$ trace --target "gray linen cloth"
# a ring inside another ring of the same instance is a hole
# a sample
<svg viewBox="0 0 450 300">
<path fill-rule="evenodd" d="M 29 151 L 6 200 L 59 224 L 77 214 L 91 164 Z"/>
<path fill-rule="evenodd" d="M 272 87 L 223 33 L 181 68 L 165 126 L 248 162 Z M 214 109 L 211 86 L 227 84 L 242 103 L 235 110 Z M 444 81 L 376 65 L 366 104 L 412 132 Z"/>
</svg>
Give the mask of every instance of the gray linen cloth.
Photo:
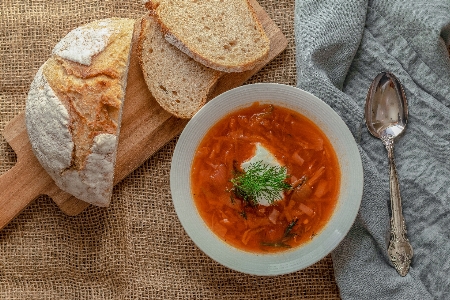
<svg viewBox="0 0 450 300">
<path fill-rule="evenodd" d="M 329 104 L 344 120 L 353 134 L 360 150 L 364 171 L 364 191 L 360 210 L 353 226 L 343 241 L 332 253 L 337 283 L 342 299 L 450 299 L 450 64 L 447 47 L 450 43 L 450 0 L 382 0 L 366 1 L 336 0 L 330 1 L 296 0 L 295 23 L 298 87 L 310 92 Z M 408 235 L 415 253 L 408 276 L 400 277 L 392 265 L 386 251 L 389 241 L 389 224 L 390 214 L 388 164 L 387 153 L 381 141 L 369 135 L 364 123 L 364 105 L 368 87 L 375 76 L 382 71 L 390 71 L 398 77 L 404 86 L 409 105 L 409 119 L 405 134 L 396 141 L 394 149 Z"/>
</svg>

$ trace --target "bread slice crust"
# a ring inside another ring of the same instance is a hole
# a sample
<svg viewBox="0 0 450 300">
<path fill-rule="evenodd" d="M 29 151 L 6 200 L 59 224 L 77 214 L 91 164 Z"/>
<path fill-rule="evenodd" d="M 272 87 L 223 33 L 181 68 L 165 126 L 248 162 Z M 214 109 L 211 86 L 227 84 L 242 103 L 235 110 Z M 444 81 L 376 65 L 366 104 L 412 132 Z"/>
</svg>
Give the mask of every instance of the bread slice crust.
<svg viewBox="0 0 450 300">
<path fill-rule="evenodd" d="M 223 73 L 205 66 L 194 60 L 166 41 L 161 31 L 160 26 L 153 16 L 147 15 L 142 17 L 141 22 L 141 29 L 138 44 L 138 54 L 145 81 L 151 93 L 162 108 L 179 118 L 191 118 L 206 102 L 209 94 L 214 88 L 218 80 Z"/>
<path fill-rule="evenodd" d="M 270 50 L 270 42 L 249 1 L 245 0 L 217 0 L 207 1 L 193 0 L 189 1 L 181 0 L 150 0 L 145 3 L 146 8 L 150 10 L 151 14 L 155 15 L 161 27 L 167 41 L 195 60 L 211 68 L 225 72 L 240 72 L 252 69 L 267 57 Z"/>
</svg>

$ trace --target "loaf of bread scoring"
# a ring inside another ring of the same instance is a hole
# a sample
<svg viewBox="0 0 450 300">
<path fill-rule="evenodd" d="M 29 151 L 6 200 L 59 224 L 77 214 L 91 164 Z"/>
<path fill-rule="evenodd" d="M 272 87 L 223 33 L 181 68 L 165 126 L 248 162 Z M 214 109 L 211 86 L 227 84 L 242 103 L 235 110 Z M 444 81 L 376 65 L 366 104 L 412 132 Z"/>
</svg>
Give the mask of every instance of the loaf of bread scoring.
<svg viewBox="0 0 450 300">
<path fill-rule="evenodd" d="M 270 42 L 251 5 L 248 0 L 223 0 L 207 1 L 193 0 L 189 1 L 183 0 L 146 0 L 145 5 L 156 18 L 160 24 L 165 35 L 166 40 L 197 61 L 211 68 L 226 72 L 240 72 L 252 69 L 269 55 Z"/>
<path fill-rule="evenodd" d="M 39 162 L 54 180 L 59 188 L 86 202 L 99 206 L 108 206 L 112 195 L 114 172 L 123 104 L 126 86 L 133 30 L 135 21 L 131 19 L 117 18 L 109 18 L 86 24 L 68 33 L 54 48 L 51 56 L 38 71 L 31 85 L 26 104 L 26 127 L 33 151 Z"/>
<path fill-rule="evenodd" d="M 138 45 L 138 52 L 141 68 L 147 85 L 152 94 L 160 105 L 167 111 L 180 118 L 190 118 L 206 103 L 208 95 L 215 85 L 220 77 L 223 73 L 219 71 L 209 68 L 197 62 L 166 41 L 162 33 L 159 25 L 155 20 L 153 16 L 144 16 L 141 20 L 141 28 Z"/>
</svg>

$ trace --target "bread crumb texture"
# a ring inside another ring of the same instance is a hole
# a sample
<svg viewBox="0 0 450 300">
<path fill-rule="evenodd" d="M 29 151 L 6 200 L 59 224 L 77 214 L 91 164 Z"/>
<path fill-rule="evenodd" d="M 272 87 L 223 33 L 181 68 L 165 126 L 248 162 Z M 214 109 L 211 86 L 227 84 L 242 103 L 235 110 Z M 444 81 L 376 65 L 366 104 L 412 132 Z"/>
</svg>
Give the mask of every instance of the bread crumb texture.
<svg viewBox="0 0 450 300">
<path fill-rule="evenodd" d="M 40 69 L 33 82 L 27 99 L 26 110 L 27 129 L 33 149 L 39 161 L 61 189 L 84 201 L 100 206 L 109 206 L 113 185 L 114 169 L 123 103 L 125 92 L 134 19 L 110 18 L 89 23 L 70 32 L 54 47 L 53 54 Z"/>
<path fill-rule="evenodd" d="M 270 49 L 270 42 L 251 5 L 247 0 L 212 0 L 208 1 L 194 0 L 150 0 L 145 5 L 158 19 L 169 42 L 193 58 L 209 67 L 228 72 L 238 72 L 251 69 L 267 57 Z"/>
<path fill-rule="evenodd" d="M 145 16 L 141 21 L 141 29 L 139 43 L 139 57 L 145 80 L 148 87 L 152 94 L 160 105 L 169 112 L 180 118 L 191 118 L 206 102 L 208 94 L 222 74 L 222 72 L 211 69 L 197 62 L 166 41 L 158 24 L 152 16 Z"/>
</svg>

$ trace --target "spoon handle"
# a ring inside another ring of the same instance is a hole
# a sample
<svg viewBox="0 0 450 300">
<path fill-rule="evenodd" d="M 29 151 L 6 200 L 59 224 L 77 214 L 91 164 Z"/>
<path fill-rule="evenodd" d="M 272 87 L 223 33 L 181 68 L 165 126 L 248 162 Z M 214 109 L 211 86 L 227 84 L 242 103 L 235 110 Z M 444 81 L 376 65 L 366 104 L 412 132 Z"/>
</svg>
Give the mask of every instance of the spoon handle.
<svg viewBox="0 0 450 300">
<path fill-rule="evenodd" d="M 405 276 L 408 272 L 413 254 L 413 250 L 406 235 L 407 234 L 405 222 L 402 212 L 402 207 L 399 186 L 396 168 L 394 160 L 394 145 L 393 136 L 388 135 L 381 138 L 388 152 L 389 163 L 390 167 L 390 195 L 392 216 L 391 217 L 391 224 L 390 241 L 388 249 L 388 253 L 393 264 L 398 273 L 402 276 Z"/>
</svg>

